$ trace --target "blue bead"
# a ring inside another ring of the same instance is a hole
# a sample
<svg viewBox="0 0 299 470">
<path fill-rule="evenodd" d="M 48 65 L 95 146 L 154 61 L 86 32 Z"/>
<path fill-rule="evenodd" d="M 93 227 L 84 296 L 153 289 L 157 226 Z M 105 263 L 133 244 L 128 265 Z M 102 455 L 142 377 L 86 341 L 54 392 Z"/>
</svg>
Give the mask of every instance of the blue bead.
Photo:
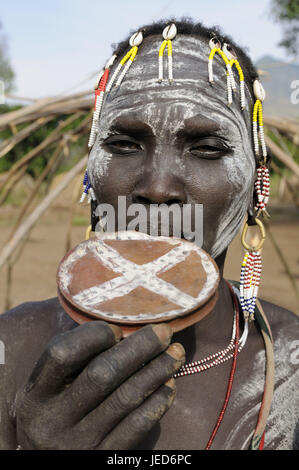
<svg viewBox="0 0 299 470">
<path fill-rule="evenodd" d="M 84 176 L 83 185 L 86 185 L 89 181 L 87 170 L 86 171 Z"/>
</svg>

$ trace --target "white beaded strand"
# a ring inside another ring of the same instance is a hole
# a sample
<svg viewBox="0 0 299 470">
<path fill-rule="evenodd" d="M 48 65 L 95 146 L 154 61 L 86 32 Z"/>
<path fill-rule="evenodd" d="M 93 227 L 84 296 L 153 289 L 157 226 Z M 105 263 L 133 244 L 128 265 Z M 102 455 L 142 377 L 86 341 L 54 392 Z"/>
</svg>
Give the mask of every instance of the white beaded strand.
<svg viewBox="0 0 299 470">
<path fill-rule="evenodd" d="M 240 97 L 241 105 L 241 109 L 244 110 L 246 106 L 245 87 L 245 83 L 244 80 L 241 80 L 240 83 Z"/>
<path fill-rule="evenodd" d="M 106 93 L 108 93 L 110 92 L 115 81 L 118 75 L 122 68 L 122 64 L 119 64 L 113 74 L 110 80 L 107 85 L 106 89 Z"/>
<path fill-rule="evenodd" d="M 180 369 L 174 376 L 174 378 L 193 374 L 203 372 L 213 367 L 221 364 L 227 361 L 233 357 L 233 353 L 231 352 L 234 348 L 234 344 L 236 336 L 236 313 L 234 312 L 233 326 L 232 335 L 229 345 L 224 349 L 208 356 L 200 360 L 190 363 L 183 365 Z M 248 335 L 248 320 L 244 318 L 244 330 L 239 342 L 238 353 L 242 350 L 245 345 Z M 238 291 L 233 287 L 234 291 L 240 301 L 240 296 Z"/>
<path fill-rule="evenodd" d="M 168 58 L 168 74 L 169 82 L 172 82 L 173 80 L 173 60 L 171 55 L 169 55 Z"/>
<path fill-rule="evenodd" d="M 227 91 L 228 105 L 230 106 L 232 103 L 233 102 L 232 91 L 231 79 L 229 74 L 227 74 Z"/>
<path fill-rule="evenodd" d="M 119 75 L 119 76 L 116 81 L 116 87 L 120 86 L 125 76 L 132 64 L 132 61 L 129 59 L 123 68 L 122 72 Z"/>
</svg>

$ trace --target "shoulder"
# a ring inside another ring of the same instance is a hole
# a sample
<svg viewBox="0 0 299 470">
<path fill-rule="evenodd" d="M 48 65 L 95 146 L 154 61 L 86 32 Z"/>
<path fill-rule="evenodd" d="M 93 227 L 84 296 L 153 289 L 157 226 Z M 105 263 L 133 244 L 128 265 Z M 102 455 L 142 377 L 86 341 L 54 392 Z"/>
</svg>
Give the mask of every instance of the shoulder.
<svg viewBox="0 0 299 470">
<path fill-rule="evenodd" d="M 58 333 L 70 328 L 73 323 L 61 306 L 57 297 L 42 301 L 34 302 L 26 302 L 0 315 L 0 322 L 1 326 L 0 331 L 0 336 L 3 335 L 7 338 L 14 337 L 16 340 L 16 334 L 29 335 L 37 331 L 39 336 L 50 336 Z"/>
<path fill-rule="evenodd" d="M 76 326 L 60 305 L 57 297 L 43 301 L 37 302 L 26 302 L 0 315 L 0 338 L 1 344 L 4 350 L 4 375 L 22 379 L 31 368 L 53 337 Z"/>
<path fill-rule="evenodd" d="M 274 352 L 276 368 L 276 375 L 277 379 L 285 377 L 288 378 L 292 377 L 297 371 L 299 362 L 299 317 L 291 311 L 261 299 L 261 303 L 268 321 L 272 334 L 274 346 Z"/>
<path fill-rule="evenodd" d="M 298 331 L 299 323 L 299 316 L 292 312 L 280 306 L 271 303 L 260 298 L 260 301 L 270 325 L 273 336 L 274 341 L 279 338 L 287 341 L 299 339 Z"/>
<path fill-rule="evenodd" d="M 288 310 L 281 307 L 265 301 L 260 301 L 264 310 L 272 331 L 274 347 L 275 377 L 275 386 L 273 399 L 267 427 L 267 432 L 268 448 L 273 449 L 294 449 L 299 447 L 299 397 L 298 393 L 299 381 L 299 317 Z"/>
<path fill-rule="evenodd" d="M 1 373 L 0 390 L 0 449 L 12 449 L 16 447 L 15 428 L 15 399 L 18 391 L 25 383 L 42 353 L 46 348 L 51 339 L 56 335 L 70 329 L 75 326 L 74 322 L 69 318 L 60 305 L 57 298 L 53 298 L 45 301 L 24 303 L 0 315 L 0 338 L 1 352 L 0 369 Z"/>
</svg>

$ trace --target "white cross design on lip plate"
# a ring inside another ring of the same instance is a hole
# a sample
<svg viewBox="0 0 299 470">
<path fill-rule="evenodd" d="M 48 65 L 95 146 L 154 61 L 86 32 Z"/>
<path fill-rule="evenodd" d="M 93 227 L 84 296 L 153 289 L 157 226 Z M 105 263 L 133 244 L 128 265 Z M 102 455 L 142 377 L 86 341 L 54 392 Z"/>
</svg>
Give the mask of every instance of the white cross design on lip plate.
<svg viewBox="0 0 299 470">
<path fill-rule="evenodd" d="M 101 311 L 100 303 L 111 300 L 117 297 L 125 296 L 137 287 L 141 286 L 150 291 L 166 298 L 181 308 L 175 310 L 163 312 L 160 316 L 176 316 L 183 314 L 196 308 L 200 301 L 206 297 L 215 285 L 218 275 L 215 268 L 204 252 L 195 245 L 183 242 L 179 238 L 176 242 L 176 246 L 166 253 L 153 261 L 140 265 L 128 260 L 121 256 L 119 252 L 107 244 L 102 240 L 97 240 L 92 249 L 93 256 L 99 259 L 102 264 L 109 269 L 122 275 L 111 280 L 95 286 L 86 289 L 74 295 L 72 299 L 75 304 L 96 313 L 115 319 L 123 320 L 125 316 L 115 313 Z M 157 274 L 167 271 L 180 262 L 184 261 L 194 249 L 201 257 L 202 263 L 207 275 L 207 278 L 204 286 L 199 293 L 198 297 L 194 297 L 182 291 L 170 283 L 157 277 Z M 134 321 L 144 319 L 148 319 L 148 314 L 135 313 L 136 315 L 130 315 L 129 320 Z M 160 314 L 154 314 L 156 319 Z"/>
</svg>

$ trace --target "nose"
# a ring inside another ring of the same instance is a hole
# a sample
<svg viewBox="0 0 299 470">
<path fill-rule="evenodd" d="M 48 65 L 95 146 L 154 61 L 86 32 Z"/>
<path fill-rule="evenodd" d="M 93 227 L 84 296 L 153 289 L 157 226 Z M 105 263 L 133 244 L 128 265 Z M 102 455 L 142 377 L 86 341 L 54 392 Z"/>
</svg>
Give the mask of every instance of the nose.
<svg viewBox="0 0 299 470">
<path fill-rule="evenodd" d="M 187 198 L 184 187 L 184 183 L 179 176 L 167 173 L 161 174 L 145 172 L 133 191 L 132 196 L 133 202 L 145 205 L 152 204 L 165 204 L 170 205 L 175 203 L 181 205 L 187 203 Z"/>
</svg>

